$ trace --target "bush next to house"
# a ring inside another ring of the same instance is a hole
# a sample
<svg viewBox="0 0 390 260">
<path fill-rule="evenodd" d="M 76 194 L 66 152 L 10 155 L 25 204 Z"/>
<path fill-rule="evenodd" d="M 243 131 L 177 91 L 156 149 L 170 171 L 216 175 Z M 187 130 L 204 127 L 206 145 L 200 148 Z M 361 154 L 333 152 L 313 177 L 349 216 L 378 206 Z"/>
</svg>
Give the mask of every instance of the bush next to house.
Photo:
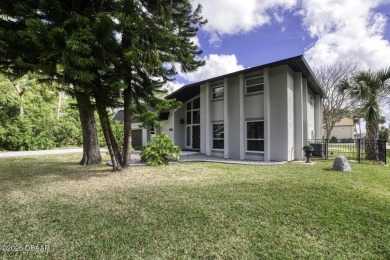
<svg viewBox="0 0 390 260">
<path fill-rule="evenodd" d="M 151 166 L 155 166 L 159 165 L 168 164 L 169 161 L 174 160 L 179 160 L 179 154 L 181 150 L 178 146 L 174 145 L 173 139 L 170 139 L 166 133 L 163 133 L 155 136 L 151 136 L 151 142 L 148 142 L 145 147 L 141 151 L 141 160 L 147 164 Z"/>
</svg>

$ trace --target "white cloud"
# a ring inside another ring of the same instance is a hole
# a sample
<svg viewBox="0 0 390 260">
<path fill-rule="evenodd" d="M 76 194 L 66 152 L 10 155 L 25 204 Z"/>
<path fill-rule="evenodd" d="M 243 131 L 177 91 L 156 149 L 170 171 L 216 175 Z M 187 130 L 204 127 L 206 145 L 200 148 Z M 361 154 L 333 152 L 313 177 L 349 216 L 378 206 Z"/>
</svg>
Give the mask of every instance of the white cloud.
<svg viewBox="0 0 390 260">
<path fill-rule="evenodd" d="M 238 64 L 238 61 L 235 55 L 225 55 L 211 54 L 204 57 L 206 64 L 202 67 L 197 70 L 197 71 L 189 73 L 179 73 L 183 78 L 191 82 L 195 82 L 215 77 L 244 69 L 243 65 Z"/>
<path fill-rule="evenodd" d="M 163 88 L 167 90 L 169 94 L 177 90 L 186 84 L 182 83 L 179 82 L 174 81 L 172 81 L 174 82 L 169 82 L 164 85 Z"/>
<path fill-rule="evenodd" d="M 191 42 L 195 43 L 194 44 L 198 46 L 199 49 L 201 46 L 199 38 L 196 36 L 192 38 L 191 37 Z"/>
<path fill-rule="evenodd" d="M 287 10 L 296 5 L 296 0 L 243 0 L 239 1 L 235 0 L 195 0 L 193 4 L 201 4 L 203 8 L 203 16 L 208 19 L 208 23 L 204 27 L 205 30 L 210 33 L 210 43 L 219 43 L 222 35 L 230 35 L 248 32 L 263 25 L 270 23 L 273 17 L 279 21 L 283 19 L 281 15 L 276 13 L 275 10 Z"/>
<path fill-rule="evenodd" d="M 312 66 L 325 65 L 329 65 L 337 61 L 346 61 L 357 62 L 363 67 L 377 69 L 388 66 L 390 58 L 390 42 L 383 37 L 386 28 L 387 18 L 384 14 L 375 13 L 374 9 L 384 3 L 389 3 L 388 0 L 383 1 L 377 0 L 353 0 L 355 1 L 345 0 L 336 1 L 330 0 L 304 0 L 302 3 L 302 8 L 299 13 L 301 15 L 303 25 L 307 30 L 310 36 L 317 41 L 304 53 L 307 59 Z"/>
<path fill-rule="evenodd" d="M 274 18 L 276 21 L 276 22 L 280 24 L 284 22 L 284 16 L 276 12 L 273 13 Z"/>
<path fill-rule="evenodd" d="M 220 45 L 224 35 L 234 35 L 249 32 L 264 25 L 275 23 L 282 25 L 281 29 L 283 33 L 287 28 L 282 24 L 287 21 L 284 15 L 286 11 L 298 14 L 302 19 L 302 25 L 314 41 L 313 45 L 307 47 L 305 55 L 311 65 L 316 66 L 322 64 L 331 64 L 336 61 L 342 61 L 346 60 L 359 63 L 364 67 L 375 69 L 387 66 L 390 59 L 390 42 L 382 37 L 390 20 L 388 16 L 375 12 L 375 9 L 386 4 L 390 4 L 390 0 L 271 0 L 212 0 L 194 0 L 194 4 L 201 4 L 203 8 L 203 16 L 209 20 L 204 29 L 208 34 L 210 43 L 216 46 Z"/>
</svg>

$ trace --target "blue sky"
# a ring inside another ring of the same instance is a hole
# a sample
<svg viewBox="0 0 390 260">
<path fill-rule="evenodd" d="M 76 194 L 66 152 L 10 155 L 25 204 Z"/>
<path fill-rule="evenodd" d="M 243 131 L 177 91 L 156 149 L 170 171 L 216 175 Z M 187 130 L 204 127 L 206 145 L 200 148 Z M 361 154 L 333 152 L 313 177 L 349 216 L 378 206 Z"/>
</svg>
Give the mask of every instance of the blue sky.
<svg viewBox="0 0 390 260">
<path fill-rule="evenodd" d="M 175 81 L 170 84 L 172 89 L 175 90 L 186 84 L 210 78 L 251 67 L 303 54 L 310 65 L 313 69 L 322 65 L 331 65 L 336 62 L 343 61 L 356 62 L 363 68 L 374 70 L 390 67 L 390 0 L 193 0 L 193 5 L 201 4 L 203 8 L 203 16 L 208 19 L 207 25 L 202 27 L 194 41 L 204 52 L 199 58 L 206 60 L 206 65 L 195 72 L 187 74 L 179 73 Z M 383 107 L 382 111 L 390 123 L 390 107 Z"/>
<path fill-rule="evenodd" d="M 200 3 L 203 7 L 203 16 L 208 19 L 208 24 L 201 29 L 194 40 L 204 52 L 200 57 L 206 61 L 206 65 L 196 72 L 188 74 L 179 74 L 176 81 L 172 83 L 174 89 L 186 84 L 270 62 L 303 54 L 313 68 L 322 65 L 329 65 L 338 61 L 350 61 L 357 62 L 363 67 L 375 70 L 381 68 L 390 66 L 390 0 L 239 0 L 193 0 L 193 5 Z"/>
</svg>

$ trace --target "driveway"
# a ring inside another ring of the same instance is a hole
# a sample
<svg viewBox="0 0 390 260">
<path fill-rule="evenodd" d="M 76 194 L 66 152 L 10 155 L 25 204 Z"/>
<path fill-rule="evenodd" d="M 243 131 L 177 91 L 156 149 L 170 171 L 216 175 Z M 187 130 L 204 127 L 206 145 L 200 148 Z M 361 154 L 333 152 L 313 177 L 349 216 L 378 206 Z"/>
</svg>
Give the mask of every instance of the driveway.
<svg viewBox="0 0 390 260">
<path fill-rule="evenodd" d="M 47 150 L 27 151 L 5 152 L 0 152 L 0 158 L 13 157 L 33 156 L 38 155 L 50 155 L 67 154 L 78 153 L 82 153 L 83 149 L 81 148 L 70 148 L 66 149 L 57 149 Z M 101 152 L 103 153 L 108 151 L 107 148 L 101 148 Z"/>
</svg>

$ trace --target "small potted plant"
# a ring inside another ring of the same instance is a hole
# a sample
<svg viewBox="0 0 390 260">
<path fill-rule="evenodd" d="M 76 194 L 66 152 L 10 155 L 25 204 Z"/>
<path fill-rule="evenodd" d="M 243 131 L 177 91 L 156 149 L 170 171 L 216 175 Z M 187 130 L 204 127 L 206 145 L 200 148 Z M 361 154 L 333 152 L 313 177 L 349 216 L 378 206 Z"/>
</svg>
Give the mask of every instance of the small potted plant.
<svg viewBox="0 0 390 260">
<path fill-rule="evenodd" d="M 309 144 L 307 146 L 306 144 L 303 148 L 304 152 L 305 150 L 305 155 L 307 159 L 306 163 L 310 163 L 311 162 L 310 158 L 312 157 L 312 152 L 314 151 L 314 147 Z"/>
</svg>

